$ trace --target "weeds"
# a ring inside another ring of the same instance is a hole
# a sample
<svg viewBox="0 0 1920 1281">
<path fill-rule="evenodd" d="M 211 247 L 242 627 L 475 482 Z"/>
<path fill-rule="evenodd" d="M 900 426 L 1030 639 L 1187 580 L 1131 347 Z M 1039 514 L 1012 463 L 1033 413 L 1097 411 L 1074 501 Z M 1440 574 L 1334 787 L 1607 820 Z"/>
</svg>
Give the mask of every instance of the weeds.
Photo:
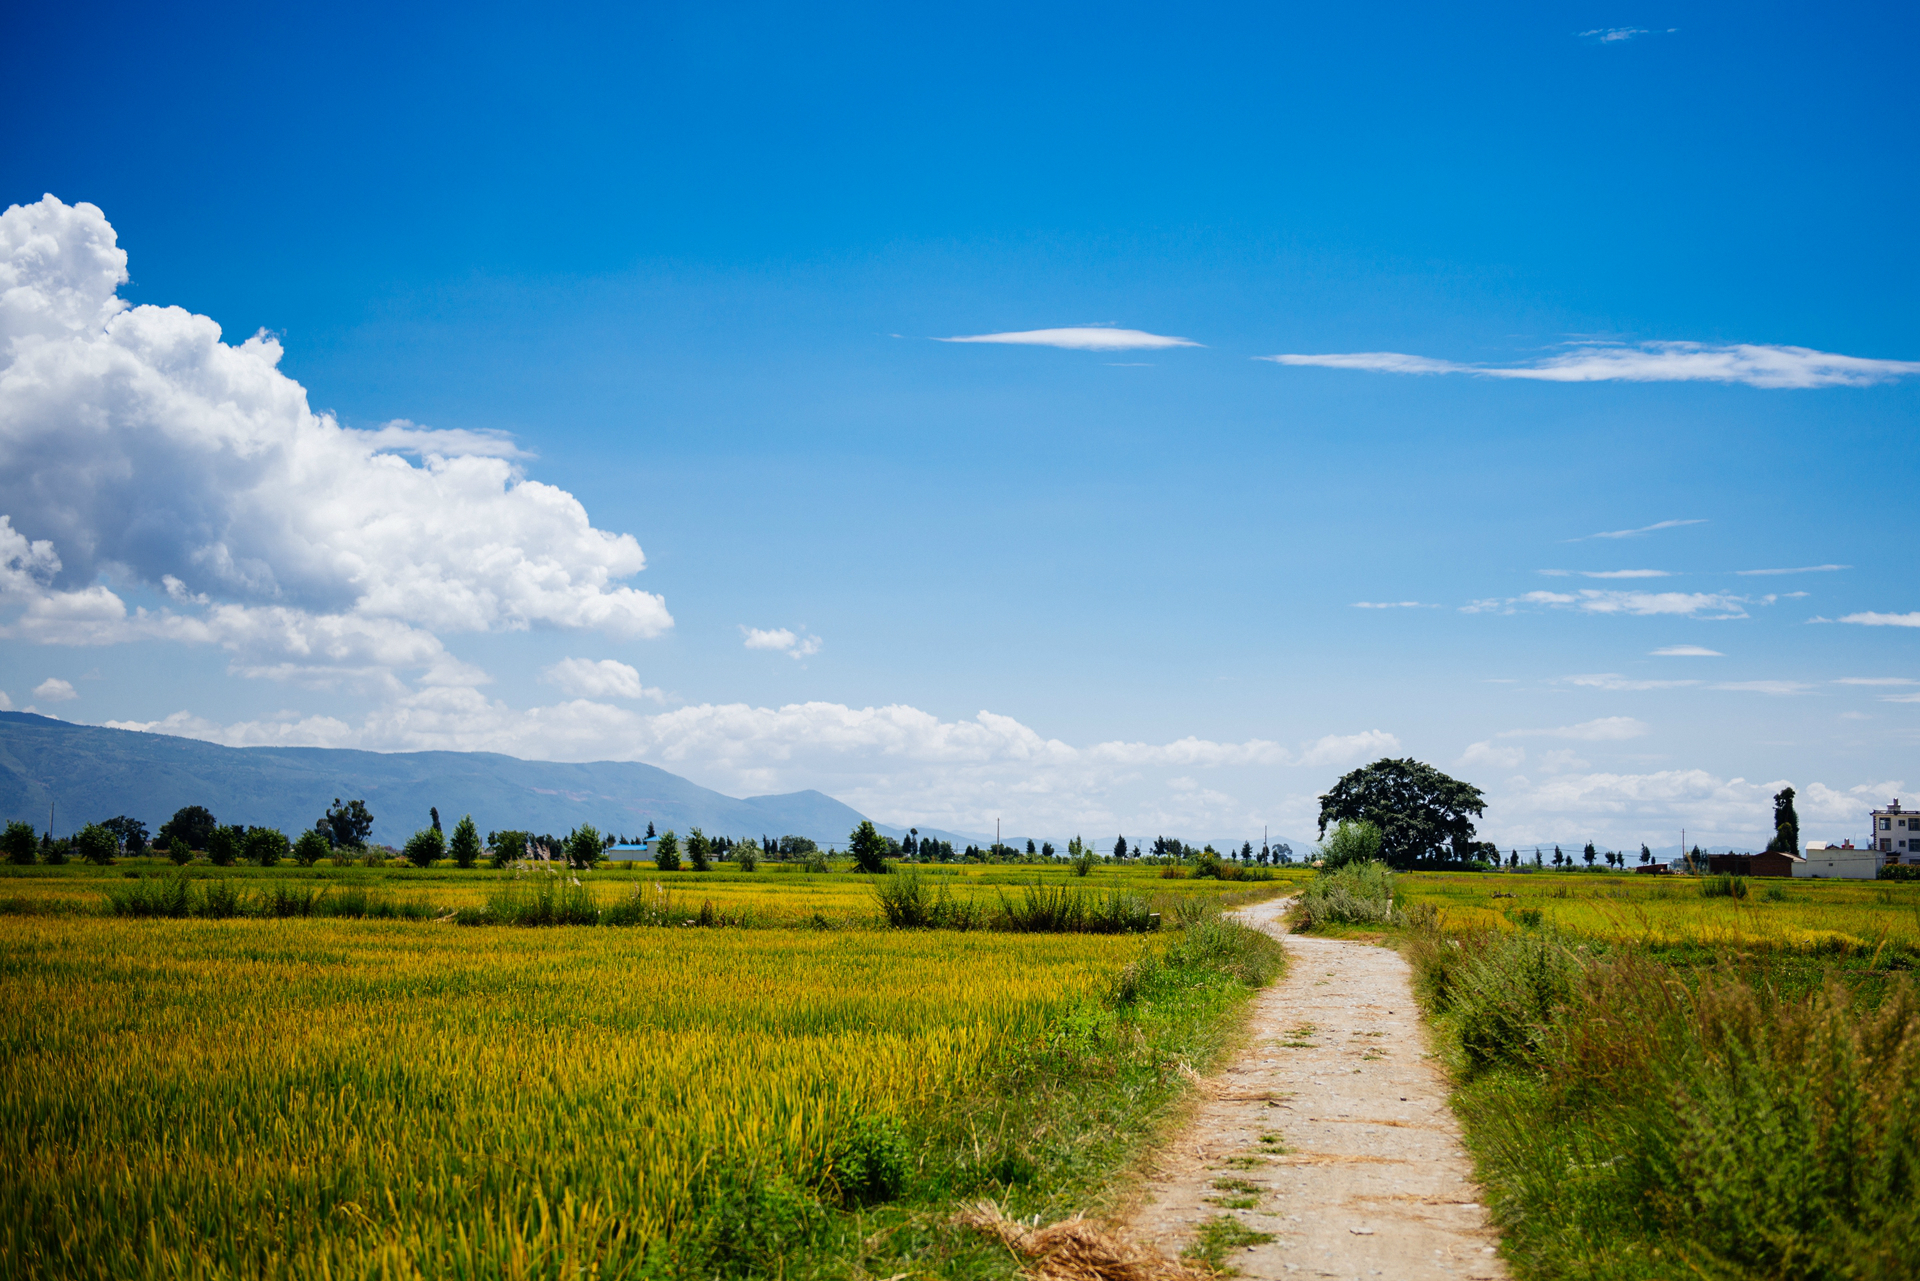
<svg viewBox="0 0 1920 1281">
<path fill-rule="evenodd" d="M 1291 929 L 1299 934 L 1328 924 L 1391 925 L 1400 919 L 1394 903 L 1394 875 L 1384 864 L 1377 862 L 1360 862 L 1346 864 L 1307 883 L 1292 909 Z"/>
</svg>

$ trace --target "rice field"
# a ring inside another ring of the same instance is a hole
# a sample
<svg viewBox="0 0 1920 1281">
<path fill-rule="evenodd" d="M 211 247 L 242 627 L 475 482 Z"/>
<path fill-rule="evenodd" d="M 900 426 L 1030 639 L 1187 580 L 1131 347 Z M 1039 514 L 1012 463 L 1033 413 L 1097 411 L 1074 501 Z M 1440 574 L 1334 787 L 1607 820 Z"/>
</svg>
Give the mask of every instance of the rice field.
<svg viewBox="0 0 1920 1281">
<path fill-rule="evenodd" d="M 846 871 L 807 872 L 800 863 L 763 863 L 751 873 L 720 863 L 710 872 L 661 872 L 650 864 L 603 865 L 590 872 L 572 874 L 602 908 L 660 889 L 673 904 L 694 912 L 705 902 L 722 918 L 752 926 L 783 927 L 824 924 L 836 928 L 858 928 L 876 923 L 875 877 Z M 243 864 L 219 869 L 198 861 L 183 870 L 194 882 L 230 881 L 242 896 L 270 893 L 276 886 L 315 894 L 359 889 L 427 918 L 482 908 L 516 873 L 488 868 L 339 867 L 324 863 L 308 868 L 286 863 L 267 869 Z M 1194 896 L 1229 904 L 1275 892 L 1310 874 L 1303 869 L 1278 869 L 1268 882 L 1224 882 L 1208 879 L 1165 879 L 1157 867 L 1104 865 L 1080 879 L 1061 865 L 923 865 L 914 869 L 930 886 L 947 886 L 956 898 L 991 902 L 1035 883 L 1139 894 L 1161 911 Z M 0 913 L 107 912 L 111 892 L 140 877 L 158 881 L 176 873 L 165 859 L 125 859 L 107 869 L 85 865 L 0 867 Z"/>
<path fill-rule="evenodd" d="M 1507 932 L 1536 926 L 1569 935 L 1660 949 L 1676 948 L 1834 955 L 1866 955 L 1882 950 L 1920 954 L 1920 883 L 1836 880 L 1755 878 L 1745 883 L 1746 897 L 1707 897 L 1703 892 L 1703 877 L 1583 873 L 1408 873 L 1395 877 L 1403 907 L 1428 903 L 1438 912 L 1440 928 L 1452 934 L 1488 930 Z"/>
<path fill-rule="evenodd" d="M 1152 1112 L 1185 1088 L 1172 1060 L 1202 1062 L 1246 987 L 1220 974 L 1167 987 L 1162 1029 L 1117 1033 L 1116 991 L 1149 991 L 1153 967 L 1192 931 L 1120 936 L 888 930 L 875 926 L 871 878 L 763 871 L 700 876 L 700 894 L 751 896 L 758 929 L 457 927 L 448 919 L 133 919 L 106 914 L 102 898 L 127 869 L 50 868 L 5 878 L 8 894 L 38 900 L 0 922 L 0 1275 L 79 1277 L 503 1277 L 790 1275 L 782 1233 L 800 1241 L 827 1215 L 859 1220 L 863 1204 L 897 1195 L 934 1150 L 928 1138 L 997 1103 L 1066 1084 L 1033 1067 L 1070 1044 L 1092 1077 L 1060 1115 L 1110 1094 L 1113 1107 L 1045 1141 L 1077 1153 L 1100 1131 L 1120 1151 Z M 370 869 L 193 869 L 212 881 L 377 880 L 449 907 L 498 884 L 500 875 Z M 942 1160 L 977 1161 L 966 1185 L 1019 1193 L 1050 1120 L 1029 1116 L 1025 1133 L 954 1135 Z M 721 1243 L 693 1260 L 727 1258 L 735 1235 L 768 1252 L 760 1263 L 684 1272 L 676 1242 Z M 597 894 L 692 878 L 649 871 L 588 875 Z M 966 869 L 965 884 L 986 893 L 1008 869 Z M 1215 897 L 1232 886 L 1166 881 L 1169 892 Z M 1112 889 L 1103 868 L 1082 884 Z"/>
</svg>

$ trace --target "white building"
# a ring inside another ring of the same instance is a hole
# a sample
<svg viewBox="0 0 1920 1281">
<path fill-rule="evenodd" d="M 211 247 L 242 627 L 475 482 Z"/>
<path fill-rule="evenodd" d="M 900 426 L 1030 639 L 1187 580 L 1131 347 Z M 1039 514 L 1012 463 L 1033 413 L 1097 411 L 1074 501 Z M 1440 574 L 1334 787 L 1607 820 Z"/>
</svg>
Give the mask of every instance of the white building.
<svg viewBox="0 0 1920 1281">
<path fill-rule="evenodd" d="M 1884 857 L 1887 863 L 1920 864 L 1920 811 L 1902 810 L 1899 800 L 1895 798 L 1886 809 L 1872 811 L 1873 845 Z"/>
<path fill-rule="evenodd" d="M 1842 845 L 1830 845 L 1824 842 L 1810 842 L 1806 845 L 1803 860 L 1794 863 L 1792 874 L 1796 877 L 1874 880 L 1886 857 L 1875 849 L 1854 847 L 1850 841 Z"/>
</svg>

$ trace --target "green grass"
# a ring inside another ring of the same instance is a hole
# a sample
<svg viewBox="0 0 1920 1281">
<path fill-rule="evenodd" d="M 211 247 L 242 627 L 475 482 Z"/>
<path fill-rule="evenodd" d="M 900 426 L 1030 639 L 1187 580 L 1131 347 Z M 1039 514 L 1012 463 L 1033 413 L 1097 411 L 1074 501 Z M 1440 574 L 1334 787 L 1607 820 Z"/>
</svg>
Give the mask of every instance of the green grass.
<svg viewBox="0 0 1920 1281">
<path fill-rule="evenodd" d="M 1199 1229 L 1192 1244 L 1183 1253 L 1183 1257 L 1196 1261 L 1223 1272 L 1232 1272 L 1229 1256 L 1232 1251 L 1273 1241 L 1273 1234 L 1254 1231 L 1233 1216 L 1223 1214 L 1206 1221 Z"/>
</svg>

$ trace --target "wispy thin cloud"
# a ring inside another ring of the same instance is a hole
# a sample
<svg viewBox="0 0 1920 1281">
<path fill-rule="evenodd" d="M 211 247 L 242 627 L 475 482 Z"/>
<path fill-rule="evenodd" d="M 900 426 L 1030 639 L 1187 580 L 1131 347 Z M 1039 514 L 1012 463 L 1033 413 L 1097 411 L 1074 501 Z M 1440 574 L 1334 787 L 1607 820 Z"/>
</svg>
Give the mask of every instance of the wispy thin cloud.
<svg viewBox="0 0 1920 1281">
<path fill-rule="evenodd" d="M 1920 682 L 1910 678 L 1894 677 L 1879 677 L 1877 678 L 1836 678 L 1831 683 L 1854 686 L 1903 686 L 1920 684 Z"/>
<path fill-rule="evenodd" d="M 1694 686 L 1701 683 L 1695 680 L 1685 679 L 1657 680 L 1629 678 L 1616 673 L 1592 673 L 1575 675 L 1563 678 L 1565 683 L 1579 687 L 1590 688 L 1619 692 L 1635 692 L 1659 689 Z"/>
<path fill-rule="evenodd" d="M 1833 564 L 1785 568 L 1769 568 L 1740 571 L 1734 571 L 1738 576 L 1768 576 L 1840 571 L 1851 569 L 1851 565 Z"/>
<path fill-rule="evenodd" d="M 1281 364 L 1416 375 L 1466 374 L 1492 378 L 1556 382 L 1692 382 L 1737 383 L 1765 389 L 1802 389 L 1867 386 L 1920 373 L 1920 362 L 1848 356 L 1798 346 L 1665 341 L 1634 344 L 1581 343 L 1560 354 L 1525 364 L 1505 365 L 1466 363 L 1392 352 L 1285 354 L 1255 358 Z"/>
<path fill-rule="evenodd" d="M 1195 347 L 1204 345 L 1183 337 L 1159 335 L 1140 330 L 1093 326 L 1059 328 L 956 336 L 934 339 L 940 342 L 1040 346 L 1098 352 Z"/>
<path fill-rule="evenodd" d="M 1437 605 L 1413 601 L 1389 602 L 1370 602 L 1362 601 L 1353 603 L 1353 607 L 1365 609 L 1429 608 L 1441 608 Z"/>
<path fill-rule="evenodd" d="M 1673 615 L 1719 619 L 1747 617 L 1743 608 L 1746 598 L 1720 593 L 1656 592 L 1582 589 L 1575 593 L 1539 591 L 1526 593 L 1514 600 L 1519 603 L 1574 609 L 1588 613 L 1645 616 Z"/>
<path fill-rule="evenodd" d="M 1708 523 L 1704 517 L 1690 519 L 1673 519 L 1657 522 L 1646 526 L 1622 530 L 1598 532 L 1573 541 L 1583 541 L 1587 539 L 1617 539 L 1633 537 L 1668 529 Z"/>
<path fill-rule="evenodd" d="M 1771 695 L 1795 695 L 1809 692 L 1814 686 L 1804 682 L 1781 680 L 1757 680 L 1740 682 L 1726 682 L 1709 685 L 1708 689 L 1741 692 L 1753 692 Z"/>
<path fill-rule="evenodd" d="M 1652 656 L 1681 657 L 1719 657 L 1725 654 L 1699 645 L 1674 645 L 1656 649 L 1650 652 Z"/>
<path fill-rule="evenodd" d="M 1577 33 L 1579 38 L 1590 39 L 1603 44 L 1624 42 L 1642 35 L 1651 34 L 1648 29 L 1625 27 L 1597 29 Z"/>
<path fill-rule="evenodd" d="M 1920 611 L 1907 613 L 1864 612 L 1845 615 L 1838 619 L 1838 622 L 1870 626 L 1920 627 Z"/>
<path fill-rule="evenodd" d="M 1651 569 L 1635 569 L 1630 570 L 1596 571 L 1582 571 L 1582 576 L 1594 579 L 1637 579 L 1672 577 L 1671 572 Z"/>
<path fill-rule="evenodd" d="M 1645 723 L 1633 717 L 1615 716 L 1592 720 L 1575 725 L 1555 728 L 1506 730 L 1498 734 L 1498 738 L 1546 737 L 1579 741 L 1621 741 L 1645 735 L 1650 729 Z"/>
</svg>

